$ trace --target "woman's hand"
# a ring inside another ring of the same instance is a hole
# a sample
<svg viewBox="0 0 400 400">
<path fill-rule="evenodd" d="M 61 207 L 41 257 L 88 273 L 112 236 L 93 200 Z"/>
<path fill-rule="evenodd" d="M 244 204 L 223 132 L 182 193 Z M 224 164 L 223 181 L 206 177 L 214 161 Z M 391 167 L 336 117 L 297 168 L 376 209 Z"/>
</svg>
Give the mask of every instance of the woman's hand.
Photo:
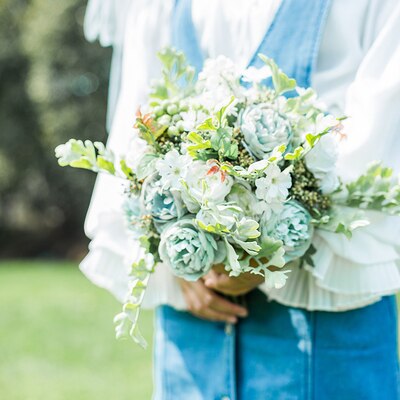
<svg viewBox="0 0 400 400">
<path fill-rule="evenodd" d="M 207 320 L 216 321 L 222 321 L 230 323 L 236 323 L 238 317 L 247 317 L 247 311 L 245 307 L 233 303 L 220 296 L 212 290 L 206 287 L 203 280 L 199 280 L 195 282 L 189 282 L 182 279 L 178 279 L 180 285 L 189 311 L 196 316 Z"/>
<path fill-rule="evenodd" d="M 227 295 L 232 295 L 234 296 L 246 294 L 257 287 L 264 282 L 264 277 L 260 275 L 248 273 L 244 273 L 237 277 L 230 277 L 222 264 L 214 266 L 212 270 L 210 270 L 208 274 L 203 277 L 204 282 L 206 287 Z"/>
</svg>

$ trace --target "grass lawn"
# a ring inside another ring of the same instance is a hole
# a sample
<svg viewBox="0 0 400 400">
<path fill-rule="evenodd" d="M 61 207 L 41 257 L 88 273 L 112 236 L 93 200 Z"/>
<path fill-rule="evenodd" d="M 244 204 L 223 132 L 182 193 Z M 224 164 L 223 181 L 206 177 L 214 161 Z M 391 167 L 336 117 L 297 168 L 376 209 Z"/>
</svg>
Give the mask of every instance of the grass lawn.
<svg viewBox="0 0 400 400">
<path fill-rule="evenodd" d="M 151 361 L 152 356 L 151 349 L 143 350 L 132 342 L 115 340 L 112 319 L 120 309 L 119 305 L 107 292 L 92 285 L 79 271 L 76 266 L 66 263 L 32 262 L 2 262 L 0 268 L 0 398 L 6 400 L 144 400 L 151 399 L 152 384 Z M 152 314 L 145 311 L 142 315 L 141 326 L 144 335 L 150 344 L 152 336 Z"/>
<path fill-rule="evenodd" d="M 152 356 L 151 347 L 145 351 L 132 342 L 115 340 L 112 318 L 120 309 L 119 304 L 105 291 L 94 286 L 81 274 L 76 266 L 68 263 L 34 262 L 1 262 L 0 270 L 0 400 L 147 400 L 151 398 L 152 386 L 151 362 Z M 150 344 L 152 336 L 152 312 L 143 312 L 141 322 L 142 332 Z"/>
</svg>

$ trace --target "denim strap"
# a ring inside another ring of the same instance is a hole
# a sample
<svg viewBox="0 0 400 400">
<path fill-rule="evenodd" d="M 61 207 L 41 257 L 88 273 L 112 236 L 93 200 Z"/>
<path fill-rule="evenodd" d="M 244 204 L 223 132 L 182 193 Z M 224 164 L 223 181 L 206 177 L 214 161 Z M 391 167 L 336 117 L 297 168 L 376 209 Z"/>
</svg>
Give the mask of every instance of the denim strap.
<svg viewBox="0 0 400 400">
<path fill-rule="evenodd" d="M 258 54 L 261 53 L 273 58 L 280 68 L 289 76 L 296 79 L 298 86 L 304 87 L 308 87 L 312 84 L 311 80 L 317 58 L 319 47 L 331 0 L 283 0 L 272 23 L 267 31 L 256 52 L 248 65 L 260 67 L 264 63 L 259 59 Z"/>
<path fill-rule="evenodd" d="M 173 47 L 184 52 L 189 63 L 196 68 L 196 72 L 199 72 L 202 68 L 204 60 L 198 40 L 197 35 L 192 16 L 192 0 L 176 0 L 172 18 L 172 36 L 171 43 Z"/>
<path fill-rule="evenodd" d="M 262 53 L 274 59 L 283 71 L 291 77 L 295 78 L 299 86 L 304 87 L 311 86 L 311 80 L 317 57 L 322 34 L 328 13 L 331 0 L 283 0 L 272 23 L 263 38 L 257 50 L 247 66 L 260 66 L 263 62 L 257 57 L 258 53 Z M 172 28 L 172 45 L 185 53 L 189 62 L 200 72 L 204 59 L 197 36 L 192 16 L 192 0 L 176 0 L 173 13 Z"/>
</svg>

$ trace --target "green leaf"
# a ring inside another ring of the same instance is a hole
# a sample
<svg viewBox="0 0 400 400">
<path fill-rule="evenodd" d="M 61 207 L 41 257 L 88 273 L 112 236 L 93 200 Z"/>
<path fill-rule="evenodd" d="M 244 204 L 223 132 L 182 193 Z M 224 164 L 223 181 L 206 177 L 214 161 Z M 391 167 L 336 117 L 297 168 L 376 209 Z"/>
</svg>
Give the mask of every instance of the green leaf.
<svg viewBox="0 0 400 400">
<path fill-rule="evenodd" d="M 84 144 L 81 140 L 70 139 L 67 143 L 57 146 L 55 150 L 55 154 L 58 159 L 59 166 L 71 166 L 71 167 L 87 169 L 97 172 L 96 158 L 96 154 L 94 146 L 92 142 L 87 140 Z"/>
<path fill-rule="evenodd" d="M 84 169 L 93 170 L 93 166 L 87 159 L 83 158 L 81 158 L 81 159 L 69 162 L 71 163 L 68 165 L 74 168 L 79 168 Z"/>
<path fill-rule="evenodd" d="M 291 161 L 295 161 L 299 159 L 300 159 L 304 152 L 304 148 L 302 146 L 298 146 L 292 153 L 288 153 L 284 156 L 285 160 Z"/>
<path fill-rule="evenodd" d="M 219 234 L 219 235 L 228 233 L 230 232 L 227 228 L 227 227 L 221 224 L 210 225 L 212 224 L 207 225 L 202 222 L 201 221 L 196 219 L 195 222 L 198 226 L 201 229 L 207 232 L 215 234 Z"/>
<path fill-rule="evenodd" d="M 316 254 L 317 250 L 313 244 L 311 244 L 301 259 L 300 269 L 304 264 L 304 263 L 311 267 L 315 267 L 315 265 L 314 261 L 312 257 Z"/>
<path fill-rule="evenodd" d="M 131 168 L 128 167 L 125 160 L 120 160 L 120 166 L 121 170 L 127 178 L 131 178 L 133 176 L 133 172 Z"/>
<path fill-rule="evenodd" d="M 283 242 L 279 240 L 277 240 L 267 236 L 263 236 L 260 244 L 261 248 L 261 249 L 257 257 L 262 258 L 271 259 L 278 250 L 283 247 Z"/>
<path fill-rule="evenodd" d="M 139 242 L 142 248 L 145 249 L 145 252 L 148 253 L 150 248 L 150 242 L 148 237 L 146 236 L 142 236 L 139 238 Z"/>
<path fill-rule="evenodd" d="M 310 133 L 308 134 L 306 134 L 306 140 L 310 147 L 313 148 L 318 140 L 320 139 L 320 136 L 318 135 L 314 135 Z"/>
<path fill-rule="evenodd" d="M 213 120 L 213 118 L 211 117 L 201 123 L 197 128 L 197 130 L 203 131 L 201 130 L 210 131 L 214 131 L 218 128 L 214 125 Z"/>
<path fill-rule="evenodd" d="M 97 159 L 97 165 L 100 170 L 106 171 L 113 175 L 115 174 L 115 167 L 113 163 L 113 162 L 110 161 L 101 156 L 98 156 Z"/>
<path fill-rule="evenodd" d="M 226 237 L 224 237 L 225 247 L 226 245 L 227 257 L 227 267 L 231 270 L 230 275 L 233 276 L 239 276 L 242 271 L 241 266 L 239 260 L 239 256 L 232 245 L 229 243 Z"/>
<path fill-rule="evenodd" d="M 268 66 L 270 67 L 272 74 L 272 79 L 273 83 L 277 96 L 281 95 L 286 92 L 294 90 L 296 87 L 296 80 L 289 77 L 279 69 L 276 63 L 271 59 L 262 54 L 258 54 L 259 58 Z"/>
<path fill-rule="evenodd" d="M 334 233 L 343 234 L 345 235 L 347 239 L 351 239 L 352 235 L 352 231 L 343 223 L 339 223 Z"/>
<path fill-rule="evenodd" d="M 145 339 L 141 333 L 138 325 L 137 324 L 131 327 L 130 334 L 131 337 L 134 341 L 136 343 L 144 349 L 148 348 L 147 347 L 147 343 Z"/>
<path fill-rule="evenodd" d="M 233 130 L 230 128 L 220 128 L 212 134 L 210 139 L 211 145 L 214 150 L 218 152 L 220 158 L 225 158 L 236 159 L 238 155 L 238 145 L 234 142 L 232 142 Z"/>
<path fill-rule="evenodd" d="M 205 140 L 202 136 L 195 132 L 192 132 L 188 134 L 187 139 L 193 143 L 195 144 L 193 145 L 189 145 L 187 148 L 188 153 L 192 158 L 196 158 L 197 154 L 198 151 L 203 150 L 209 149 L 212 147 L 211 144 L 210 140 Z"/>
<path fill-rule="evenodd" d="M 205 143 L 205 141 L 202 136 L 195 132 L 190 132 L 187 137 L 188 140 L 196 144 L 201 144 Z"/>
<path fill-rule="evenodd" d="M 235 100 L 235 97 L 233 96 L 232 95 L 228 103 L 224 106 L 220 108 L 221 109 L 217 111 L 216 116 L 217 119 L 219 123 L 219 127 L 221 127 L 225 125 L 226 119 L 226 113 L 228 109 L 232 104 Z"/>
<path fill-rule="evenodd" d="M 158 155 L 151 153 L 147 153 L 142 156 L 138 165 L 137 170 L 137 179 L 140 180 L 144 179 L 152 174 L 156 171 L 155 164 L 158 159 Z"/>
<path fill-rule="evenodd" d="M 345 202 L 346 206 L 382 211 L 390 215 L 400 215 L 400 182 L 393 179 L 393 169 L 385 167 L 379 162 L 373 162 L 368 168 L 366 172 L 354 181 L 347 184 L 345 189 L 347 189 Z"/>
<path fill-rule="evenodd" d="M 153 84 L 152 84 L 150 96 L 152 98 L 163 100 L 175 97 L 186 97 L 193 89 L 194 85 L 195 71 L 193 67 L 188 64 L 184 53 L 168 46 L 157 54 L 162 64 L 162 79 Z"/>
</svg>

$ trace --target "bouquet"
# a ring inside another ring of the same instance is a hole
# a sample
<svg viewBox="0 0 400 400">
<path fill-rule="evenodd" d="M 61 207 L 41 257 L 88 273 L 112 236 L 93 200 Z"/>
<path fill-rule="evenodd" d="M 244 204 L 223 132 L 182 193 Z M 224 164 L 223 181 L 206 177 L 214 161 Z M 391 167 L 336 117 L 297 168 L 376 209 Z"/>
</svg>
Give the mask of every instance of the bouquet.
<svg viewBox="0 0 400 400">
<path fill-rule="evenodd" d="M 294 268 L 301 268 L 302 264 L 313 265 L 312 256 L 315 251 L 312 245 L 314 229 L 324 229 L 351 237 L 353 229 L 369 224 L 361 210 L 370 209 L 396 214 L 400 213 L 400 184 L 392 178 L 392 171 L 378 163 L 373 164 L 355 181 L 344 184 L 337 175 L 335 166 L 338 153 L 338 143 L 343 138 L 342 121 L 326 112 L 311 88 L 298 88 L 294 80 L 285 75 L 272 60 L 260 54 L 264 67 L 239 71 L 234 63 L 225 57 L 207 60 L 198 77 L 181 52 L 166 48 L 159 55 L 162 65 L 162 79 L 152 84 L 148 102 L 137 113 L 130 145 L 125 155 L 115 155 L 101 143 L 73 139 L 55 149 L 60 165 L 108 173 L 122 178 L 125 183 L 124 211 L 130 235 L 140 243 L 141 251 L 129 272 L 129 292 L 122 312 L 115 317 L 117 338 L 131 336 L 138 344 L 145 345 L 137 324 L 141 304 L 151 273 L 162 264 L 179 277 L 196 281 L 217 264 L 223 264 L 228 274 L 232 276 L 248 273 L 264 275 L 267 286 L 279 289 L 284 286 L 290 270 L 281 268 L 288 263 Z"/>
</svg>

